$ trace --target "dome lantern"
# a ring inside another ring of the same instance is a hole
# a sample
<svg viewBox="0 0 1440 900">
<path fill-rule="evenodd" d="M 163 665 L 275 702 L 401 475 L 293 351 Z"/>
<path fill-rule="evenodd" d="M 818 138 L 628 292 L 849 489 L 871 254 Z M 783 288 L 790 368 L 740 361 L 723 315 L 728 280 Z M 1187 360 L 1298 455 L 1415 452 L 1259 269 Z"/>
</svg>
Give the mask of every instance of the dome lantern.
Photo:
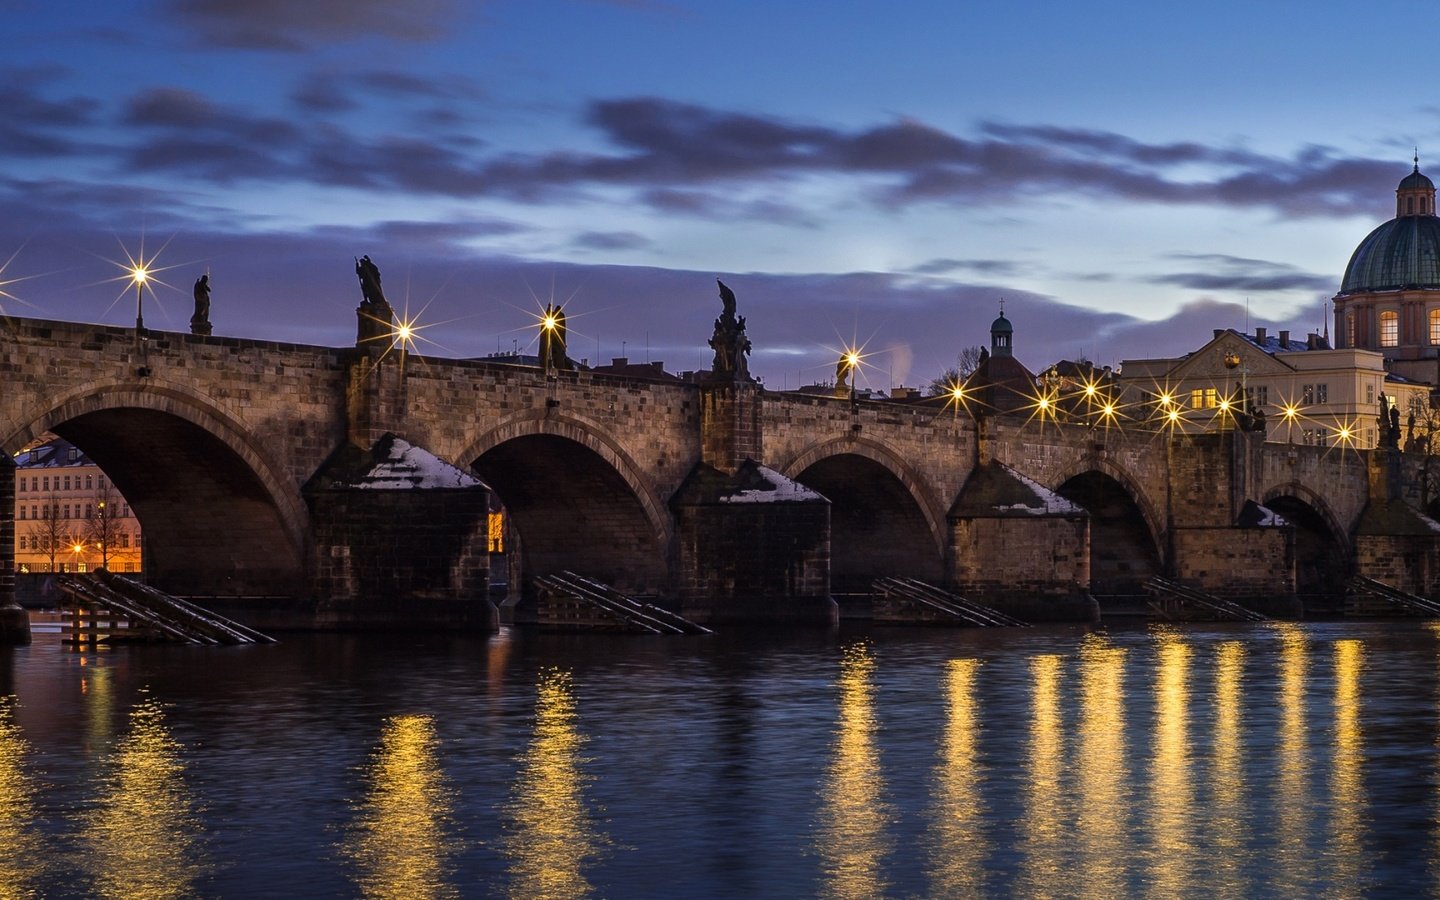
<svg viewBox="0 0 1440 900">
<path fill-rule="evenodd" d="M 1414 159 L 1414 170 L 1400 182 L 1396 191 L 1396 217 L 1419 215 L 1436 216 L 1435 206 L 1436 188 L 1432 180 L 1420 172 L 1418 166 L 1418 150 Z"/>
</svg>

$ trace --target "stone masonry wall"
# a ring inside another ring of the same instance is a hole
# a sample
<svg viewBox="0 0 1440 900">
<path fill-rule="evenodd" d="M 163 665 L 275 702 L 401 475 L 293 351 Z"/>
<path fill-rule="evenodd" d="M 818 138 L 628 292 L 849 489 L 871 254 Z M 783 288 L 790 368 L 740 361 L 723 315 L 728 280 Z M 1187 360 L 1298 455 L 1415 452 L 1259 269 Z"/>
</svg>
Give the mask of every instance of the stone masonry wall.
<svg viewBox="0 0 1440 900">
<path fill-rule="evenodd" d="M 1175 529 L 1174 540 L 1177 563 L 1176 578 L 1205 592 L 1227 599 L 1247 601 L 1294 597 L 1296 588 L 1294 530 L 1287 528 L 1246 528 L 1201 527 Z"/>
</svg>

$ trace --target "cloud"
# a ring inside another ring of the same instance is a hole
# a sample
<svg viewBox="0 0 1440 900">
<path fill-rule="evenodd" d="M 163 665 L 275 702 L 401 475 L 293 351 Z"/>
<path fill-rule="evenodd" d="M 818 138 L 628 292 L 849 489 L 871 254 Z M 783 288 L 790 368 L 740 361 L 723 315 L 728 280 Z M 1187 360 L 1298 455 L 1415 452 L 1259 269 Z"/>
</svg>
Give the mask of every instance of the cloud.
<svg viewBox="0 0 1440 900">
<path fill-rule="evenodd" d="M 56 100 L 48 97 L 48 91 L 64 73 L 58 67 L 0 68 L 0 155 L 18 158 L 44 158 L 75 155 L 88 149 L 86 143 L 66 134 L 93 124 L 100 105 L 90 98 L 74 97 Z"/>
<path fill-rule="evenodd" d="M 1307 273 L 1287 264 L 1220 254 L 1174 254 L 1169 257 L 1183 262 L 1209 264 L 1207 271 L 1176 272 L 1147 278 L 1148 283 L 1172 285 L 1208 291 L 1231 291 L 1240 290 L 1256 292 L 1304 290 L 1315 291 L 1332 291 L 1335 284 L 1333 276 L 1324 276 Z"/>
<path fill-rule="evenodd" d="M 633 232 L 591 232 L 578 233 L 571 242 L 574 246 L 586 249 L 601 250 L 620 250 L 642 248 L 650 245 L 650 241 L 641 235 Z"/>
<path fill-rule="evenodd" d="M 366 38 L 378 38 L 411 41 L 429 41 L 443 36 L 464 7 L 453 0 L 409 0 L 402 4 L 384 0 L 310 0 L 301 4 L 285 0 L 165 0 L 165 9 L 198 34 L 203 41 L 226 47 L 300 52 L 315 43 Z"/>
<path fill-rule="evenodd" d="M 969 271 L 981 274 L 1003 276 L 1011 276 L 1019 274 L 1020 269 L 1016 263 L 1006 260 L 981 259 L 967 260 L 948 258 L 935 258 L 911 267 L 908 271 L 915 274 L 930 275 L 939 275 L 962 271 Z"/>
</svg>

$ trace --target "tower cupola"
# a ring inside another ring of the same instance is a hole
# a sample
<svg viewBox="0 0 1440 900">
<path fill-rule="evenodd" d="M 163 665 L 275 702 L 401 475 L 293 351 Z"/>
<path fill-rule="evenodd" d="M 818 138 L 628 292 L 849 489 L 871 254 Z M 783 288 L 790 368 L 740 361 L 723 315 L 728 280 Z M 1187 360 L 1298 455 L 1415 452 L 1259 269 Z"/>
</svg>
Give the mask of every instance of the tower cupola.
<svg viewBox="0 0 1440 900">
<path fill-rule="evenodd" d="M 1003 301 L 1000 302 L 1000 314 L 991 324 L 991 355 L 996 356 L 1013 356 L 1012 342 L 1013 334 L 1013 327 L 1009 320 L 1004 316 Z"/>
<path fill-rule="evenodd" d="M 1414 162 L 1414 170 L 1401 181 L 1396 191 L 1397 204 L 1396 217 L 1419 215 L 1436 216 L 1435 206 L 1436 188 L 1431 179 L 1418 171 L 1418 150 Z"/>
</svg>

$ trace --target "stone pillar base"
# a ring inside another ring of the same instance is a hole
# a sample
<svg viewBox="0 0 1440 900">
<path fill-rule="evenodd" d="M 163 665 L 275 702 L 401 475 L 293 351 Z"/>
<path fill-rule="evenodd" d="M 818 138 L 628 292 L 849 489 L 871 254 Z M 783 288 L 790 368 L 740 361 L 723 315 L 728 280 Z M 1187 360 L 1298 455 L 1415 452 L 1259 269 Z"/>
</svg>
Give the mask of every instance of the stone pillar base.
<svg viewBox="0 0 1440 900">
<path fill-rule="evenodd" d="M 28 613 L 21 607 L 17 605 L 0 608 L 0 646 L 11 646 L 28 645 L 31 641 L 31 634 Z"/>
</svg>

